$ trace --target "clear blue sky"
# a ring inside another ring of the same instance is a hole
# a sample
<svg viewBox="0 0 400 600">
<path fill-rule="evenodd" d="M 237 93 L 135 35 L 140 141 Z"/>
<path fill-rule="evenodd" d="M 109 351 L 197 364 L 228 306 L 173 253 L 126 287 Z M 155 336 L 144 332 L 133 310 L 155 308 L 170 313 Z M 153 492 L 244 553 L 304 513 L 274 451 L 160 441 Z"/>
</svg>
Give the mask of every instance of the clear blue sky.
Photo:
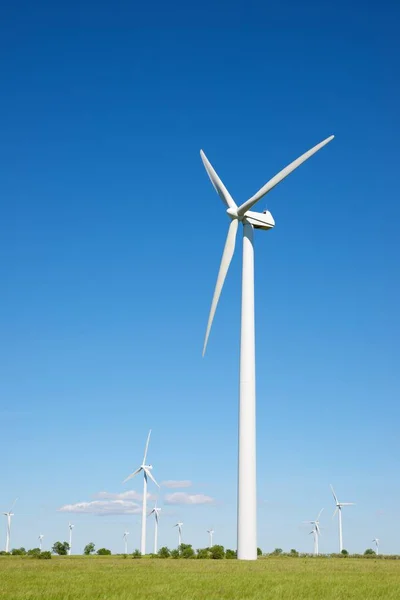
<svg viewBox="0 0 400 600">
<path fill-rule="evenodd" d="M 79 552 L 88 541 L 122 551 L 123 529 L 131 531 L 130 548 L 139 546 L 138 515 L 94 515 L 93 510 L 110 511 L 125 490 L 141 491 L 142 480 L 120 483 L 140 463 L 148 428 L 154 429 L 149 454 L 157 480 L 191 480 L 191 488 L 162 489 L 160 544 L 176 543 L 175 521 L 184 521 L 184 540 L 199 547 L 207 544 L 206 528 L 215 528 L 215 542 L 236 546 L 237 394 L 240 282 L 240 252 L 235 256 L 217 312 L 206 358 L 200 357 L 211 298 L 228 222 L 200 161 L 202 147 L 236 200 L 244 201 L 287 163 L 333 132 L 337 138 L 266 197 L 277 224 L 273 232 L 256 232 L 256 264 L 259 544 L 265 551 L 278 547 L 311 550 L 312 541 L 301 521 L 313 518 L 323 506 L 321 552 L 335 551 L 338 540 L 329 483 L 333 483 L 341 500 L 358 503 L 344 512 L 344 545 L 351 551 L 363 551 L 377 535 L 383 552 L 400 552 L 398 457 L 399 441 L 399 243 L 399 8 L 389 1 L 358 4 L 283 3 L 152 3 L 149 8 L 130 2 L 16 2 L 0 7 L 1 88 L 0 103 L 0 276 L 2 295 L 0 318 L 0 418 L 3 453 L 0 494 L 2 512 L 17 495 L 11 545 L 33 547 L 40 532 L 45 534 L 45 546 L 66 537 L 69 518 L 75 524 L 74 551 Z M 165 495 L 177 493 L 171 501 L 215 499 L 213 504 L 165 504 Z M 86 514 L 59 512 L 60 507 L 84 502 Z M 0 546 L 5 538 L 5 520 L 2 516 Z"/>
</svg>

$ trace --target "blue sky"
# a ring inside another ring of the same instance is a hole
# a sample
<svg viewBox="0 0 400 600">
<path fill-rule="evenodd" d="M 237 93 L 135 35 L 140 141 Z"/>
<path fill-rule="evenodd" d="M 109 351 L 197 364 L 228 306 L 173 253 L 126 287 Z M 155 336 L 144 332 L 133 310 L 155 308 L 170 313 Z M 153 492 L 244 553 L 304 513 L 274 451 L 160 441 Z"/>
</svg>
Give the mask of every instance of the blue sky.
<svg viewBox="0 0 400 600">
<path fill-rule="evenodd" d="M 342 500 L 358 503 L 344 512 L 344 545 L 351 551 L 363 551 L 377 535 L 383 552 L 400 552 L 398 458 L 399 380 L 399 207 L 398 194 L 399 80 L 398 9 L 390 2 L 353 5 L 231 3 L 171 4 L 153 3 L 149 9 L 126 2 L 20 2 L 0 7 L 1 80 L 0 115 L 0 279 L 3 293 L 0 315 L 0 422 L 6 459 L 2 464 L 0 505 L 5 511 L 17 495 L 11 545 L 33 547 L 40 532 L 47 546 L 66 537 L 69 518 L 74 524 L 74 551 L 79 552 L 88 541 L 122 551 L 124 529 L 130 530 L 130 548 L 139 547 L 139 515 L 95 515 L 93 502 L 135 501 L 120 494 L 128 491 L 141 492 L 142 480 L 120 483 L 140 463 L 148 428 L 153 429 L 149 455 L 158 481 L 191 481 L 191 487 L 161 489 L 160 544 L 176 544 L 175 521 L 184 521 L 184 540 L 199 548 L 207 543 L 206 528 L 215 528 L 215 541 L 235 548 L 236 528 L 237 388 L 240 292 L 240 251 L 236 254 L 221 297 L 205 360 L 201 352 L 211 298 L 227 228 L 224 208 L 209 182 L 198 153 L 202 147 L 236 200 L 244 201 L 286 164 L 333 132 L 337 138 L 274 190 L 257 208 L 271 210 L 277 225 L 271 232 L 256 232 L 256 273 L 259 544 L 266 551 L 276 547 L 312 550 L 312 540 L 301 521 L 314 518 L 323 506 L 321 552 L 335 551 L 338 541 L 329 482 Z M 60 507 L 84 502 L 88 513 L 59 512 Z M 178 500 L 197 504 L 165 504 L 165 495 L 179 493 Z"/>
</svg>

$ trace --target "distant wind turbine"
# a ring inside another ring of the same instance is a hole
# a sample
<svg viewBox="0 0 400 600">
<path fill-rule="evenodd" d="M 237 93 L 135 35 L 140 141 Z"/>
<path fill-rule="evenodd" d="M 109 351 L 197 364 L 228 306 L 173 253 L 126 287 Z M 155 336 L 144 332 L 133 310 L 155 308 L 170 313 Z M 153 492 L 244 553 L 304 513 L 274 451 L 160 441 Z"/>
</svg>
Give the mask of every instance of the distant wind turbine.
<svg viewBox="0 0 400 600">
<path fill-rule="evenodd" d="M 259 212 L 252 211 L 253 206 L 298 167 L 332 140 L 334 136 L 330 136 L 292 162 L 271 179 L 254 195 L 245 202 L 238 206 L 201 149 L 200 155 L 208 175 L 216 191 L 225 205 L 227 216 L 230 221 L 224 249 L 210 310 L 203 348 L 204 355 L 217 306 L 227 273 L 235 250 L 236 238 L 239 224 L 243 225 L 241 325 L 239 391 L 238 495 L 237 540 L 237 558 L 243 560 L 257 560 L 256 475 L 256 402 L 255 379 L 255 326 L 254 303 L 254 258 L 253 235 L 254 229 L 268 230 L 274 227 L 275 221 L 269 211 Z"/>
<path fill-rule="evenodd" d="M 338 513 L 339 529 L 339 552 L 342 552 L 343 548 L 342 522 L 342 507 L 345 506 L 355 505 L 355 503 L 350 502 L 339 502 L 332 485 L 330 485 L 331 489 L 334 499 L 336 507 L 332 518 Z"/>
<path fill-rule="evenodd" d="M 209 533 L 210 541 L 210 549 L 213 545 L 213 538 L 214 530 L 212 529 L 208 530 L 207 531 L 208 535 Z"/>
<path fill-rule="evenodd" d="M 379 546 L 380 542 L 379 538 L 375 538 L 371 541 L 374 543 L 375 543 L 376 549 L 376 555 L 380 554 L 379 553 Z"/>
<path fill-rule="evenodd" d="M 305 521 L 305 523 L 312 524 L 313 528 L 309 535 L 313 534 L 314 542 L 314 555 L 318 555 L 319 553 L 319 535 L 321 535 L 320 527 L 320 523 L 319 521 L 321 514 L 324 509 L 321 509 L 317 517 L 314 521 Z"/>
<path fill-rule="evenodd" d="M 149 443 L 151 432 L 150 430 L 147 438 L 144 455 L 142 463 L 139 468 L 126 478 L 123 483 L 127 482 L 129 480 L 134 477 L 142 471 L 144 476 L 143 494 L 142 513 L 141 543 L 141 554 L 144 555 L 146 554 L 146 518 L 147 516 L 146 512 L 147 500 L 147 479 L 149 478 L 159 487 L 160 487 L 151 473 L 152 465 L 147 465 L 146 460 Z"/>
<path fill-rule="evenodd" d="M 42 535 L 41 533 L 38 537 L 39 541 L 39 548 L 41 552 L 42 549 L 42 541 L 44 537 L 43 533 Z"/>
<path fill-rule="evenodd" d="M 72 531 L 74 527 L 75 526 L 70 523 L 68 524 L 69 530 L 69 549 L 68 554 L 71 555 L 72 543 Z"/>
<path fill-rule="evenodd" d="M 128 554 L 128 538 L 129 532 L 127 531 L 125 531 L 123 535 L 124 540 L 125 544 L 125 554 Z"/>
<path fill-rule="evenodd" d="M 154 514 L 155 523 L 154 538 L 154 554 L 157 554 L 158 550 L 158 531 L 159 519 L 159 515 L 161 511 L 161 508 L 157 507 L 157 503 L 155 503 L 155 507 L 151 510 L 148 516 Z"/>
<path fill-rule="evenodd" d="M 19 498 L 16 498 L 13 503 L 9 511 L 8 512 L 4 512 L 3 515 L 6 516 L 7 520 L 6 541 L 5 551 L 9 553 L 11 534 L 11 518 L 15 515 L 12 511 L 18 499 Z"/>
<path fill-rule="evenodd" d="M 182 541 L 182 528 L 183 524 L 182 522 L 179 522 L 173 526 L 178 528 L 178 549 L 180 548 Z"/>
</svg>

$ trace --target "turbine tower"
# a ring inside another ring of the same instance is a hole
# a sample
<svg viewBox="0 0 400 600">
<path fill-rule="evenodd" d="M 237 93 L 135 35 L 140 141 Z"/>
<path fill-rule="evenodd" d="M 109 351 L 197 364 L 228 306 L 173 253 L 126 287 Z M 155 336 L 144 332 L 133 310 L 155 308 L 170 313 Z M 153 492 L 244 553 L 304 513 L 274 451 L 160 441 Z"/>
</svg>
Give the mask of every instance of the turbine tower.
<svg viewBox="0 0 400 600">
<path fill-rule="evenodd" d="M 312 524 L 313 528 L 311 532 L 310 531 L 310 535 L 313 534 L 314 542 L 314 555 L 318 555 L 319 553 L 319 535 L 321 535 L 320 527 L 320 523 L 319 521 L 321 514 L 324 509 L 321 509 L 317 517 L 314 521 L 305 521 L 304 523 Z"/>
<path fill-rule="evenodd" d="M 182 542 L 182 528 L 183 524 L 182 522 L 179 522 L 173 526 L 178 528 L 178 548 L 179 550 Z"/>
<path fill-rule="evenodd" d="M 337 497 L 332 486 L 333 485 L 330 485 L 336 506 L 332 519 L 338 512 L 339 530 L 339 552 L 342 552 L 343 548 L 342 522 L 342 507 L 344 506 L 348 506 L 353 505 L 356 503 L 348 502 L 339 502 Z"/>
<path fill-rule="evenodd" d="M 379 555 L 379 545 L 380 541 L 379 538 L 375 538 L 371 541 L 374 543 L 375 543 L 376 549 L 376 555 Z"/>
<path fill-rule="evenodd" d="M 75 526 L 70 523 L 68 524 L 69 530 L 69 546 L 68 555 L 71 555 L 72 543 L 72 531 L 74 527 Z"/>
<path fill-rule="evenodd" d="M 155 507 L 150 512 L 148 516 L 149 516 L 154 513 L 155 522 L 154 539 L 154 554 L 157 554 L 158 550 L 158 535 L 159 515 L 162 509 L 157 507 L 157 503 L 155 503 Z"/>
<path fill-rule="evenodd" d="M 44 537 L 43 533 L 42 535 L 41 533 L 38 537 L 39 543 L 39 548 L 41 552 L 42 549 L 42 541 Z"/>
<path fill-rule="evenodd" d="M 256 422 L 255 369 L 255 331 L 254 308 L 254 260 L 253 233 L 254 229 L 268 230 L 274 227 L 275 222 L 269 210 L 259 213 L 251 210 L 254 205 L 299 166 L 334 138 L 331 136 L 295 160 L 271 179 L 251 198 L 238 207 L 208 160 L 203 151 L 200 152 L 203 163 L 213 185 L 218 194 L 227 208 L 227 213 L 230 223 L 211 306 L 203 349 L 204 356 L 213 320 L 226 275 L 234 253 L 236 238 L 239 222 L 243 225 L 242 299 L 241 310 L 240 373 L 239 380 L 239 441 L 238 464 L 238 496 L 237 555 L 239 560 L 257 560 L 256 479 Z"/>
<path fill-rule="evenodd" d="M 148 477 L 159 487 L 160 487 L 151 473 L 152 465 L 147 465 L 146 460 L 149 443 L 151 432 L 150 430 L 147 438 L 144 455 L 142 463 L 139 468 L 126 478 L 123 483 L 127 482 L 129 480 L 138 474 L 143 470 L 144 479 L 143 492 L 142 515 L 141 542 L 141 554 L 144 555 L 146 554 L 146 519 L 147 493 L 147 489 Z"/>
<path fill-rule="evenodd" d="M 6 516 L 7 520 L 6 538 L 6 542 L 5 551 L 9 553 L 11 534 L 11 518 L 15 515 L 12 511 L 18 499 L 19 498 L 16 498 L 13 503 L 9 511 L 8 512 L 4 512 L 3 515 Z"/>
<path fill-rule="evenodd" d="M 125 531 L 123 535 L 125 548 L 125 554 L 128 554 L 128 539 L 129 532 L 127 531 Z"/>
<path fill-rule="evenodd" d="M 208 535 L 209 533 L 210 541 L 210 549 L 213 545 L 213 538 L 214 530 L 212 529 L 208 530 L 207 531 Z"/>
</svg>

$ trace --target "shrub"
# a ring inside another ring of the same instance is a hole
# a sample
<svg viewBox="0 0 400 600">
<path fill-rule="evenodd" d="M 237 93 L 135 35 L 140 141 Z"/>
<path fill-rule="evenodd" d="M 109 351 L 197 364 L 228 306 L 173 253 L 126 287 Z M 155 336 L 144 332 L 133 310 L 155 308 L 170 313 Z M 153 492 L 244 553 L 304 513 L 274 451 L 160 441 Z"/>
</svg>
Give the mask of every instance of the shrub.
<svg viewBox="0 0 400 600">
<path fill-rule="evenodd" d="M 290 551 L 290 555 L 293 556 L 297 556 L 295 557 L 299 556 L 299 554 L 297 550 L 295 549 L 291 549 Z"/>
<path fill-rule="evenodd" d="M 141 552 L 137 549 L 135 549 L 132 553 L 132 557 L 136 559 L 137 558 L 141 558 L 142 556 Z"/>
<path fill-rule="evenodd" d="M 171 553 L 168 547 L 161 547 L 158 552 L 158 556 L 161 558 L 169 558 L 171 554 Z"/>
<path fill-rule="evenodd" d="M 171 552 L 171 557 L 175 559 L 179 559 L 180 557 L 179 550 L 177 549 L 173 549 Z"/>
<path fill-rule="evenodd" d="M 63 555 L 67 555 L 68 552 L 70 547 L 68 543 L 66 542 L 62 542 L 64 543 L 57 541 L 59 542 L 54 543 L 53 548 L 52 546 L 52 551 L 54 554 Z"/>
<path fill-rule="evenodd" d="M 41 553 L 40 548 L 34 548 L 27 551 L 27 555 L 30 556 L 36 557 Z"/>
<path fill-rule="evenodd" d="M 225 551 L 223 546 L 221 545 L 215 545 L 210 548 L 210 554 L 212 559 L 223 559 L 225 556 Z"/>
<path fill-rule="evenodd" d="M 263 553 L 262 552 L 261 548 L 257 547 L 257 556 L 262 556 Z"/>
<path fill-rule="evenodd" d="M 197 558 L 200 559 L 209 559 L 210 557 L 210 549 L 208 548 L 204 548 L 202 549 L 198 549 L 197 552 Z"/>
<path fill-rule="evenodd" d="M 234 550 L 230 549 L 226 549 L 225 556 L 228 559 L 235 559 L 237 556 L 237 552 Z"/>
<path fill-rule="evenodd" d="M 11 550 L 11 555 L 18 555 L 23 556 L 21 555 L 26 555 L 27 553 L 25 549 L 25 548 L 22 547 L 17 549 L 15 548 Z"/>
<path fill-rule="evenodd" d="M 91 542 L 92 543 L 87 544 L 84 549 L 83 554 L 85 555 L 89 555 L 95 552 L 95 544 Z"/>
<path fill-rule="evenodd" d="M 36 557 L 36 558 L 41 559 L 51 559 L 52 557 L 51 552 L 49 551 L 41 551 Z"/>
<path fill-rule="evenodd" d="M 111 555 L 111 550 L 104 548 L 99 548 L 101 549 L 97 550 L 97 555 Z"/>
<path fill-rule="evenodd" d="M 344 548 L 341 552 L 342 555 L 344 556 L 348 556 L 349 554 L 347 550 L 345 549 Z"/>
<path fill-rule="evenodd" d="M 274 555 L 281 555 L 283 552 L 284 551 L 280 548 L 275 548 L 273 552 L 271 553 Z"/>
<path fill-rule="evenodd" d="M 372 549 L 369 548 L 365 550 L 364 555 L 368 556 L 369 555 L 374 555 L 377 553 Z"/>
<path fill-rule="evenodd" d="M 195 553 L 192 547 L 192 545 L 188 544 L 184 544 L 182 543 L 179 548 L 179 552 L 181 557 L 186 559 L 195 557 Z"/>
</svg>

